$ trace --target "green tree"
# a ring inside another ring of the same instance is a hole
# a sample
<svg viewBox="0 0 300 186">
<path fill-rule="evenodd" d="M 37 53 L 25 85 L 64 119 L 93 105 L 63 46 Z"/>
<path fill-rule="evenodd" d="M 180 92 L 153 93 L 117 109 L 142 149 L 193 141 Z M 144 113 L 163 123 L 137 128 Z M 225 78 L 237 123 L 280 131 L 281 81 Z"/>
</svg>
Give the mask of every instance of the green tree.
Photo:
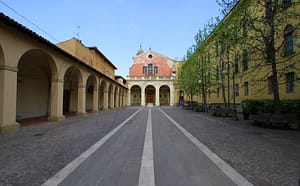
<svg viewBox="0 0 300 186">
<path fill-rule="evenodd" d="M 190 97 L 190 101 L 193 101 L 193 97 L 197 94 L 199 86 L 198 85 L 198 77 L 196 65 L 194 56 L 193 55 L 194 52 L 192 48 L 190 48 L 187 53 L 186 59 L 185 60 L 182 65 L 181 69 L 178 76 L 179 76 L 177 80 L 177 86 L 181 89 Z"/>
<path fill-rule="evenodd" d="M 204 111 L 206 112 L 208 111 L 207 104 L 207 93 L 210 93 L 211 79 L 211 75 L 210 71 L 211 67 L 210 58 L 210 53 L 205 45 L 205 42 L 208 37 L 211 30 L 211 28 L 209 24 L 205 25 L 204 25 L 203 29 L 200 29 L 194 38 L 196 43 L 195 47 L 196 47 L 195 53 L 193 55 L 195 56 L 197 63 L 197 67 L 196 67 L 198 75 L 199 91 L 202 97 L 202 102 Z"/>
</svg>

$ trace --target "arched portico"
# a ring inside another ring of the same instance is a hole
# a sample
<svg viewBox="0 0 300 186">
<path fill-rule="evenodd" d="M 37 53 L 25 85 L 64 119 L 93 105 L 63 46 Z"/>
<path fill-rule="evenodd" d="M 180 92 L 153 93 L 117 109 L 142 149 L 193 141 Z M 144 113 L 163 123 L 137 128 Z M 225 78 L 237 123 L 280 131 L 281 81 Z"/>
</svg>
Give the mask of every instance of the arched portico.
<svg viewBox="0 0 300 186">
<path fill-rule="evenodd" d="M 130 100 L 131 106 L 140 106 L 141 104 L 141 87 L 137 85 L 133 85 L 130 89 Z"/>
<path fill-rule="evenodd" d="M 21 57 L 18 63 L 17 86 L 17 99 L 16 116 L 16 120 L 20 120 L 28 118 L 47 116 L 52 115 L 50 114 L 51 106 L 51 83 L 53 79 L 57 79 L 57 69 L 54 61 L 49 54 L 41 50 L 36 49 L 32 49 L 24 53 Z"/>
<path fill-rule="evenodd" d="M 103 109 L 108 109 L 108 87 L 110 87 L 111 93 L 114 94 L 114 88 L 118 86 L 116 93 L 120 96 L 120 86 L 126 88 L 125 82 L 116 81 L 114 75 L 115 66 L 100 53 L 96 48 L 92 48 L 81 46 L 84 50 L 73 51 L 69 54 L 67 50 L 60 49 L 61 47 L 51 43 L 38 35 L 7 17 L 2 15 L 1 17 L 2 21 L 0 32 L 0 134 L 16 131 L 20 128 L 20 124 L 15 121 L 40 116 L 47 118 L 47 116 L 49 121 L 60 121 L 65 119 L 64 114 L 72 112 L 82 115 L 86 114 L 86 110 L 98 111 L 98 102 L 103 105 Z M 110 108 L 120 105 L 120 98 L 117 96 L 117 102 L 114 101 L 114 96 L 110 95 Z M 87 58 L 81 59 L 81 55 L 90 56 L 88 55 L 93 54 L 97 51 L 95 56 L 87 61 Z M 98 93 L 101 85 L 103 89 L 102 100 L 99 100 L 101 93 Z M 100 68 L 92 64 L 104 63 Z M 72 40 L 70 44 L 78 46 Z M 100 79 L 103 84 L 98 86 Z M 107 76 L 107 72 L 112 75 Z"/>
<path fill-rule="evenodd" d="M 83 91 L 80 89 L 84 89 L 84 94 L 85 92 L 85 87 L 82 80 L 82 75 L 79 69 L 75 66 L 70 66 L 65 73 L 64 78 L 64 83 L 63 102 L 63 113 L 66 114 L 71 113 L 75 113 L 79 114 L 83 109 L 79 107 L 83 107 L 81 106 L 79 101 L 80 101 L 82 96 Z"/>
<path fill-rule="evenodd" d="M 145 102 L 147 106 L 147 104 L 151 104 L 155 105 L 156 101 L 156 89 L 153 85 L 149 85 L 145 87 Z"/>
<path fill-rule="evenodd" d="M 129 81 L 129 87 L 130 89 L 124 94 L 128 94 L 127 101 L 127 105 L 132 106 L 137 105 L 137 101 L 138 97 L 137 94 L 141 95 L 139 100 L 138 105 L 145 106 L 149 103 L 153 103 L 155 106 L 166 105 L 173 106 L 174 104 L 174 89 L 173 80 L 166 80 L 156 79 L 146 80 L 140 79 L 142 80 L 137 80 Z"/>
<path fill-rule="evenodd" d="M 167 106 L 171 105 L 170 104 L 170 90 L 169 86 L 165 85 L 164 85 L 160 87 L 159 90 L 159 101 L 160 105 Z"/>
</svg>

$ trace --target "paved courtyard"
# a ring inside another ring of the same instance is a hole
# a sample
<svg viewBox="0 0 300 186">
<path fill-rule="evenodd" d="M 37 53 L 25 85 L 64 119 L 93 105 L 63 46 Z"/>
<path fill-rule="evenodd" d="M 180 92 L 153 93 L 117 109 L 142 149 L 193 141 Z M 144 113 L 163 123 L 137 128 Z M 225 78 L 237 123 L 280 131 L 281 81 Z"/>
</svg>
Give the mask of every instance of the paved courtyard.
<svg viewBox="0 0 300 186">
<path fill-rule="evenodd" d="M 177 107 L 143 107 L 128 107 L 89 115 L 85 117 L 72 118 L 60 123 L 49 123 L 22 128 L 18 133 L 0 136 L 0 185 L 39 185 L 43 184 L 58 185 L 160 185 L 234 185 L 238 184 L 269 185 L 293 185 L 298 186 L 300 175 L 300 132 L 291 130 L 267 129 L 254 126 L 248 121 L 234 121 L 228 118 L 213 117 L 206 114 L 183 110 Z"/>
</svg>

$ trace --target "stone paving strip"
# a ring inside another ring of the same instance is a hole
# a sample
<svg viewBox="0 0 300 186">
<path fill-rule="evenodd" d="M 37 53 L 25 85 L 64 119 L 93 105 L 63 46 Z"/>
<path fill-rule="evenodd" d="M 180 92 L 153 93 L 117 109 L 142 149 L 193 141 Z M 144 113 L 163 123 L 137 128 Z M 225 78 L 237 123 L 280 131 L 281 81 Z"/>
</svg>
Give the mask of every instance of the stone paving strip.
<svg viewBox="0 0 300 186">
<path fill-rule="evenodd" d="M 155 182 L 153 156 L 153 138 L 152 131 L 151 108 L 149 108 L 147 121 L 147 125 L 145 139 L 143 153 L 141 166 L 139 178 L 139 186 L 155 186 Z"/>
</svg>

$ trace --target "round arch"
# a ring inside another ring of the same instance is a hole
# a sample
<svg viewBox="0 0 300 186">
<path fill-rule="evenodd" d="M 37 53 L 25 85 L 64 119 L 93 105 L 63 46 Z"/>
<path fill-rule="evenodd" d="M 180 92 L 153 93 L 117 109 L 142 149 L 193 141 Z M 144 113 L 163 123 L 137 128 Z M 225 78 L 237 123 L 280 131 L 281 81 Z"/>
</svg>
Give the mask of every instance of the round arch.
<svg viewBox="0 0 300 186">
<path fill-rule="evenodd" d="M 97 80 L 95 76 L 94 75 L 90 75 L 87 80 L 86 85 L 86 110 L 87 112 L 91 112 L 93 111 L 94 97 L 94 90 L 96 86 L 97 88 Z"/>
<path fill-rule="evenodd" d="M 154 86 L 152 85 L 147 85 L 145 88 L 145 101 L 146 105 L 151 104 L 155 105 L 156 101 L 156 90 Z"/>
<path fill-rule="evenodd" d="M 76 67 L 74 66 L 70 66 L 66 71 L 64 75 L 64 84 L 63 103 L 63 113 L 65 114 L 78 112 L 78 88 L 83 85 L 82 75 L 80 70 Z"/>
<path fill-rule="evenodd" d="M 106 91 L 107 93 L 107 84 L 105 80 L 102 80 L 99 86 L 99 94 L 98 107 L 100 110 L 104 110 L 105 109 L 104 106 L 105 101 L 105 97 L 104 95 Z"/>
<path fill-rule="evenodd" d="M 159 89 L 159 101 L 160 105 L 167 106 L 171 105 L 170 104 L 170 87 L 167 85 L 162 85 Z"/>
<path fill-rule="evenodd" d="M 141 87 L 138 85 L 133 85 L 130 89 L 130 100 L 131 106 L 140 106 L 141 104 Z"/>
<path fill-rule="evenodd" d="M 42 50 L 38 49 L 32 49 L 25 52 L 21 57 L 18 62 L 17 85 L 17 101 L 16 116 L 16 120 L 20 120 L 28 118 L 40 117 L 45 116 L 49 116 L 50 112 L 51 102 L 51 80 L 57 78 L 57 70 L 56 65 L 53 59 L 49 54 Z"/>
</svg>

